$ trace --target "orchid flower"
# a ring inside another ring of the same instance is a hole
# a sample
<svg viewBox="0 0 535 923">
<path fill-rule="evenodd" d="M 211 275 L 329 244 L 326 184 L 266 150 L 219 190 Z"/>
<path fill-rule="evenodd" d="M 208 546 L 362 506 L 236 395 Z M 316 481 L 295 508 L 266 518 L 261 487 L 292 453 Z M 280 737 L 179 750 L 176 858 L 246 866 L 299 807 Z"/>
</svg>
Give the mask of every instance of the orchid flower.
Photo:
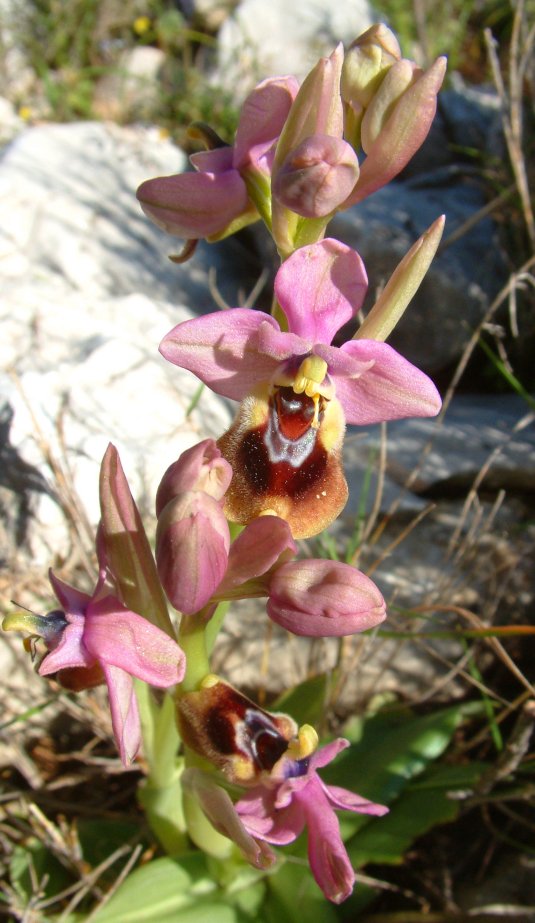
<svg viewBox="0 0 535 923">
<path fill-rule="evenodd" d="M 195 125 L 192 135 L 202 138 L 209 149 L 192 155 L 190 159 L 195 171 L 145 181 L 138 189 L 137 196 L 145 213 L 161 228 L 169 233 L 189 239 L 206 238 L 214 242 L 261 218 L 256 206 L 264 199 L 269 203 L 269 179 L 276 143 L 299 86 L 294 77 L 278 77 L 265 80 L 254 89 L 243 105 L 233 148 L 227 145 L 207 126 Z M 248 189 L 248 183 L 265 188 L 252 201 Z"/>
<path fill-rule="evenodd" d="M 234 806 L 246 832 L 255 840 L 275 845 L 286 845 L 292 842 L 307 828 L 308 832 L 308 859 L 313 876 L 326 897 L 334 903 L 342 903 L 351 893 L 356 878 L 341 837 L 334 809 L 378 816 L 388 813 L 388 808 L 370 801 L 341 787 L 326 785 L 316 771 L 332 761 L 340 751 L 350 745 L 346 739 L 339 738 L 312 754 L 295 758 L 284 755 L 274 769 L 268 784 L 260 784 L 245 793 Z"/>
<path fill-rule="evenodd" d="M 296 250 L 280 267 L 275 280 L 275 293 L 289 330 L 282 330 L 274 317 L 249 309 L 235 308 L 189 320 L 176 326 L 162 341 L 159 351 L 170 361 L 193 372 L 216 393 L 242 402 L 233 425 L 217 444 L 233 469 L 233 477 L 225 498 L 225 513 L 230 520 L 244 524 L 269 511 L 288 521 L 295 539 L 318 534 L 337 517 L 347 500 L 347 488 L 340 460 L 345 423 L 364 425 L 413 416 L 434 416 L 441 407 L 439 394 L 429 378 L 385 343 L 363 338 L 350 340 L 338 347 L 331 344 L 336 334 L 360 309 L 368 282 L 361 258 L 354 250 L 331 238 Z"/>
<path fill-rule="evenodd" d="M 317 751 L 318 736 L 310 725 L 300 727 L 287 715 L 267 712 L 216 676 L 207 675 L 197 691 L 182 695 L 178 702 L 178 719 L 185 745 L 215 766 L 223 775 L 227 782 L 247 789 L 234 806 L 213 775 L 199 767 L 186 769 L 186 786 L 198 797 L 205 813 L 217 830 L 236 842 L 248 860 L 258 868 L 264 868 L 275 860 L 265 844 L 284 846 L 294 841 L 307 826 L 309 863 L 314 877 L 328 899 L 337 903 L 346 899 L 351 892 L 355 877 L 340 835 L 335 809 L 379 816 L 384 815 L 388 809 L 342 788 L 325 784 L 316 771 L 329 764 L 350 743 L 342 737 Z"/>
<path fill-rule="evenodd" d="M 137 754 L 141 739 L 140 720 L 133 682 L 133 676 L 159 688 L 168 688 L 182 681 L 185 671 L 185 657 L 180 647 L 168 634 L 154 625 L 145 618 L 122 605 L 110 588 L 106 568 L 101 560 L 100 575 L 93 594 L 89 595 L 65 583 L 50 571 L 50 581 L 61 608 L 44 616 L 15 612 L 4 619 L 3 628 L 7 630 L 27 630 L 34 637 L 42 637 L 48 649 L 38 668 L 39 675 L 46 676 L 56 674 L 56 680 L 66 688 L 76 691 L 107 682 L 113 730 L 123 764 L 128 765 Z"/>
</svg>

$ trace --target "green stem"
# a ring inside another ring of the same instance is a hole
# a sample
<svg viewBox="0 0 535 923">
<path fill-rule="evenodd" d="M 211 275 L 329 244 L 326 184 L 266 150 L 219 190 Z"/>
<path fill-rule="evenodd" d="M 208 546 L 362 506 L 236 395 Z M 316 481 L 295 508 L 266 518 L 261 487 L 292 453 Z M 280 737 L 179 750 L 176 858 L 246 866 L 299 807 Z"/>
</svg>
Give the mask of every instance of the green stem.
<svg viewBox="0 0 535 923">
<path fill-rule="evenodd" d="M 226 600 L 219 603 L 215 611 L 206 628 L 206 646 L 209 654 L 212 652 L 217 636 L 220 630 L 230 605 L 230 600 Z"/>
<path fill-rule="evenodd" d="M 177 756 L 180 739 L 176 725 L 174 698 L 165 692 L 161 705 L 157 703 L 150 688 L 144 683 L 139 681 L 135 684 L 143 735 L 144 753 L 149 769 L 147 777 L 138 790 L 138 800 L 144 811 L 149 826 L 165 850 L 171 856 L 182 852 L 188 848 L 185 819 L 182 804 L 182 788 L 180 778 L 183 768 L 183 760 Z"/>
<path fill-rule="evenodd" d="M 179 632 L 178 642 L 185 654 L 187 664 L 185 677 L 180 686 L 178 694 L 196 690 L 205 676 L 210 672 L 210 665 L 208 656 L 206 627 L 209 622 L 210 606 L 192 615 L 184 616 L 181 621 Z"/>
</svg>

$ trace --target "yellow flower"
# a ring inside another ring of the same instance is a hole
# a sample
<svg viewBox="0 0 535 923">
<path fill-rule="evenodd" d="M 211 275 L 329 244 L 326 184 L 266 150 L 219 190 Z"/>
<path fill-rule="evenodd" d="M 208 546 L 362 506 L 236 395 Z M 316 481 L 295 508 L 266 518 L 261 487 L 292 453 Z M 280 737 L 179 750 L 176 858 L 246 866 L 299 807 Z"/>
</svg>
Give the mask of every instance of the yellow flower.
<svg viewBox="0 0 535 923">
<path fill-rule="evenodd" d="M 143 15 L 136 18 L 133 23 L 133 27 L 134 31 L 137 35 L 141 36 L 147 32 L 151 27 L 151 19 L 147 16 Z"/>
</svg>

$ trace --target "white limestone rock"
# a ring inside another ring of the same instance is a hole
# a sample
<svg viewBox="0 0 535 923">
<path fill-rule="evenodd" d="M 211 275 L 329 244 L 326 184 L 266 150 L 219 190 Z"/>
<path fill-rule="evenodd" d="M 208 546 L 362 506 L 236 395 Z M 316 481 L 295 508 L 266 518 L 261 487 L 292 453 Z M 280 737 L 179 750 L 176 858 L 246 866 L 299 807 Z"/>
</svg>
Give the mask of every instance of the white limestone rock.
<svg viewBox="0 0 535 923">
<path fill-rule="evenodd" d="M 207 390 L 191 417 L 186 414 L 199 385 L 191 375 L 166 363 L 156 350 L 161 339 L 173 325 L 192 316 L 186 306 L 200 288 L 210 300 L 206 267 L 201 263 L 189 270 L 170 265 L 165 256 L 169 241 L 144 217 L 135 198 L 136 185 L 148 176 L 181 170 L 186 157 L 152 130 L 86 123 L 70 125 L 49 125 L 25 130 L 7 149 L 0 163 L 0 200 L 3 216 L 1 239 L 3 283 L 0 301 L 0 380 L 10 425 L 8 458 L 41 472 L 49 491 L 34 490 L 22 506 L 33 519 L 26 529 L 20 522 L 11 538 L 11 552 L 28 555 L 34 565 L 43 566 L 69 555 L 71 530 L 65 512 L 65 495 L 78 505 L 91 530 L 98 521 L 98 467 L 109 440 L 119 449 L 134 494 L 148 514 L 152 512 L 156 486 L 166 467 L 187 447 L 207 436 L 220 436 L 231 418 L 224 401 Z M 26 549 L 19 540 L 21 533 L 29 541 Z"/>
<path fill-rule="evenodd" d="M 348 0 L 344 3 L 333 3 L 328 0 L 295 0 L 291 4 L 285 0 L 243 0 L 224 22 L 218 37 L 217 80 L 224 86 L 243 95 L 259 81 L 268 76 L 290 74 L 303 78 L 321 55 L 330 54 L 339 41 L 348 44 L 371 25 L 376 19 L 368 0 Z"/>
</svg>

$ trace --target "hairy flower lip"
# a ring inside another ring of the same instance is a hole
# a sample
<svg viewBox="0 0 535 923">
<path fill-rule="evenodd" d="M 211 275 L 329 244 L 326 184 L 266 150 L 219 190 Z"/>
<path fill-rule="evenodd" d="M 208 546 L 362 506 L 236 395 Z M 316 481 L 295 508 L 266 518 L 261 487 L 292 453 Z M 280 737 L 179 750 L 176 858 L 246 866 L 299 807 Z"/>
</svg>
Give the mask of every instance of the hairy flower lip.
<svg viewBox="0 0 535 923">
<path fill-rule="evenodd" d="M 245 786 L 252 784 L 270 773 L 297 734 L 297 726 L 294 720 L 286 714 L 269 712 L 263 709 L 228 683 L 213 675 L 208 675 L 198 689 L 181 695 L 177 702 L 177 718 L 185 745 L 218 768 L 230 783 Z"/>
</svg>

